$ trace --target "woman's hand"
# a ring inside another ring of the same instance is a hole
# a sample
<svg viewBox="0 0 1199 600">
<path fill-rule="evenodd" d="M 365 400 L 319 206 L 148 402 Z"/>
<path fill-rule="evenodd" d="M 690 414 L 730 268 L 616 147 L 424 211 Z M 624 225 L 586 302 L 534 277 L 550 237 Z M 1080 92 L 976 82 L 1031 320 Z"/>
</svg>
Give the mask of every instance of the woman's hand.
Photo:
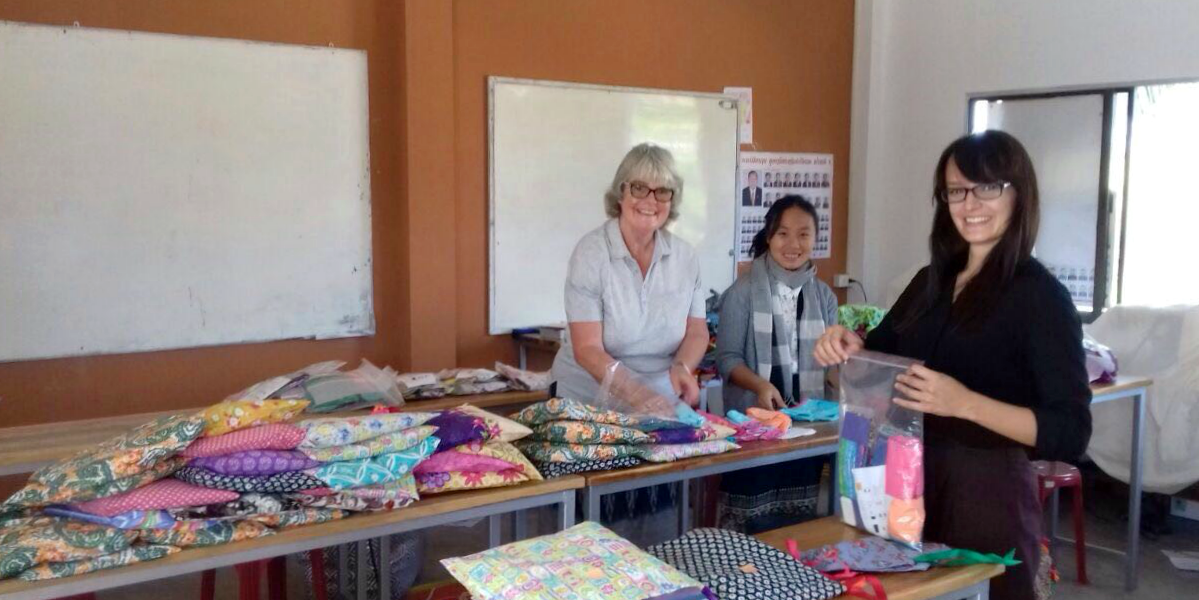
<svg viewBox="0 0 1199 600">
<path fill-rule="evenodd" d="M 969 419 L 978 403 L 979 396 L 952 377 L 932 370 L 922 365 L 914 365 L 903 374 L 897 376 L 896 389 L 911 399 L 895 398 L 894 402 L 900 406 L 921 412 L 942 416 Z"/>
<path fill-rule="evenodd" d="M 766 382 L 755 391 L 757 395 L 757 403 L 759 407 L 769 410 L 777 410 L 786 407 L 786 404 L 777 388 L 769 382 Z"/>
<path fill-rule="evenodd" d="M 689 406 L 694 407 L 698 406 L 699 394 L 699 389 L 698 382 L 691 370 L 681 363 L 676 362 L 669 370 L 669 377 L 673 389 Z"/>
<path fill-rule="evenodd" d="M 813 355 L 816 360 L 821 366 L 826 367 L 846 362 L 851 355 L 859 351 L 864 347 L 864 343 L 858 335 L 841 325 L 832 325 L 826 329 L 816 343 Z"/>
</svg>

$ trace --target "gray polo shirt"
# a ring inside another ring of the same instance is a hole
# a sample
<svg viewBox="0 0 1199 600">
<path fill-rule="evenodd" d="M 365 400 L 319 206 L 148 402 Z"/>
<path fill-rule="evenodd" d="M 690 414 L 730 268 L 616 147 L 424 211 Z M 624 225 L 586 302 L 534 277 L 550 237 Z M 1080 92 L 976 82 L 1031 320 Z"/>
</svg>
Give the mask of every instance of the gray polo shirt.
<svg viewBox="0 0 1199 600">
<path fill-rule="evenodd" d="M 705 318 L 705 304 L 697 254 L 688 243 L 661 228 L 656 232 L 652 261 L 644 279 L 636 262 L 625 245 L 616 218 L 585 235 L 577 245 L 570 259 L 565 287 L 565 309 L 568 322 L 602 322 L 603 344 L 606 351 L 629 368 L 647 377 L 659 392 L 673 397 L 666 374 L 684 337 L 687 317 Z M 586 401 L 593 400 L 600 384 L 576 362 L 568 331 L 550 372 L 557 383 L 559 396 Z"/>
</svg>

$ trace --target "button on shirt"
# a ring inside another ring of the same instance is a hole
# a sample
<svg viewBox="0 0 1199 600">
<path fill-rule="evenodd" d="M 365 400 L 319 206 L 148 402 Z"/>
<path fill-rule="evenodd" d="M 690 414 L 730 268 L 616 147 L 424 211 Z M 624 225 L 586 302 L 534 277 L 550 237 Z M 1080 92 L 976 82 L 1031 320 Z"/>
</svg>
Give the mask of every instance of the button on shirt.
<svg viewBox="0 0 1199 600">
<path fill-rule="evenodd" d="M 643 280 L 638 264 L 624 242 L 617 219 L 613 219 L 582 237 L 571 256 L 565 288 L 565 308 L 568 322 L 602 322 L 604 350 L 630 369 L 651 379 L 662 394 L 670 392 L 666 374 L 684 337 L 687 317 L 706 318 L 705 305 L 697 255 L 688 243 L 660 228 L 655 234 L 653 257 Z M 558 396 L 585 401 L 594 400 L 600 384 L 576 362 L 568 334 L 553 363 L 552 376 L 558 384 Z M 660 389 L 665 380 L 667 389 Z"/>
</svg>

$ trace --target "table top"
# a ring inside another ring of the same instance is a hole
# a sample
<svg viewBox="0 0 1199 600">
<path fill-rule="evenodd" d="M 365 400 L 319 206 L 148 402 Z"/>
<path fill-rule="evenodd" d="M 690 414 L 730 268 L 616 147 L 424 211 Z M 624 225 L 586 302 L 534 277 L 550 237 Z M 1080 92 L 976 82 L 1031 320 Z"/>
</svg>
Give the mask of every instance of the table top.
<svg viewBox="0 0 1199 600">
<path fill-rule="evenodd" d="M 809 427 L 818 431 L 815 435 L 783 440 L 739 442 L 740 449 L 720 454 L 688 458 L 666 463 L 646 463 L 630 468 L 584 474 L 588 486 L 607 484 L 655 475 L 661 473 L 685 471 L 713 465 L 742 461 L 752 458 L 819 446 L 836 444 L 838 436 L 838 425 L 835 421 L 824 423 L 801 423 L 800 426 Z"/>
<path fill-rule="evenodd" d="M 405 508 L 388 511 L 361 513 L 336 521 L 281 530 L 275 535 L 215 546 L 187 549 L 161 559 L 72 577 L 36 582 L 9 580 L 0 582 L 0 599 L 12 594 L 69 584 L 73 590 L 63 590 L 62 596 L 80 592 L 74 590 L 101 589 L 152 580 L 291 553 L 304 551 L 376 536 L 371 529 L 519 499 L 582 488 L 585 484 L 582 477 L 570 475 L 548 480 L 524 483 L 512 486 L 429 496 Z"/>
<path fill-rule="evenodd" d="M 940 567 L 921 572 L 877 574 L 878 579 L 883 586 L 889 600 L 923 600 L 965 588 L 1003 573 L 1005 569 L 1002 565 L 985 564 L 960 567 Z M 811 521 L 758 534 L 757 538 L 769 545 L 786 552 L 786 541 L 793 538 L 803 550 L 817 548 L 827 545 L 866 537 L 871 535 L 846 525 L 834 516 Z"/>
<path fill-rule="evenodd" d="M 0 475 L 32 472 L 44 465 L 73 455 L 92 446 L 121 434 L 137 426 L 162 416 L 201 411 L 204 407 L 185 410 L 163 411 L 5 428 L 0 429 Z M 468 404 L 484 408 L 542 401 L 549 397 L 545 391 L 519 391 L 489 394 L 450 396 L 434 399 L 409 401 L 402 407 L 402 411 L 437 411 Z M 344 416 L 352 413 L 311 414 L 303 413 L 294 420 L 302 420 L 333 416 Z"/>
<path fill-rule="evenodd" d="M 1107 384 L 1092 384 L 1090 387 L 1093 395 L 1108 394 L 1128 391 L 1141 388 L 1147 388 L 1153 384 L 1153 378 L 1137 376 L 1117 376 L 1114 382 Z"/>
</svg>

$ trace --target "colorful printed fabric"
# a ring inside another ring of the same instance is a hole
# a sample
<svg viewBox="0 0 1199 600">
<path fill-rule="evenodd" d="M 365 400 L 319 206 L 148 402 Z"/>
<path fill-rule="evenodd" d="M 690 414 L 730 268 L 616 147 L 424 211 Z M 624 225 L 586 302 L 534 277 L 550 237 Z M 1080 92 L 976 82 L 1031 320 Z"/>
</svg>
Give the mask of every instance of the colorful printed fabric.
<svg viewBox="0 0 1199 600">
<path fill-rule="evenodd" d="M 515 464 L 496 458 L 452 450 L 450 451 L 436 453 L 420 463 L 415 467 L 413 473 L 417 475 L 439 472 L 495 472 L 515 468 Z"/>
<path fill-rule="evenodd" d="M 42 510 L 46 515 L 62 517 L 122 529 L 168 529 L 176 526 L 177 522 L 170 513 L 164 510 L 155 510 L 143 511 L 139 510 L 131 511 L 110 517 L 104 517 L 72 509 L 67 506 L 48 506 Z"/>
<path fill-rule="evenodd" d="M 121 551 L 129 547 L 137 538 L 138 532 L 54 517 L 37 517 L 18 521 L 0 530 L 0 579 L 16 576 L 38 565 L 51 562 L 61 563 L 93 558 Z"/>
<path fill-rule="evenodd" d="M 637 457 L 629 456 L 615 459 L 573 462 L 533 462 L 544 478 L 549 479 L 566 475 L 589 472 L 606 471 L 632 467 L 642 464 L 643 460 Z"/>
<path fill-rule="evenodd" d="M 289 471 L 298 471 L 320 466 L 320 461 L 310 458 L 302 452 L 294 450 L 250 450 L 219 456 L 198 458 L 193 460 L 190 465 L 204 468 L 217 473 L 229 475 L 269 475 Z"/>
<path fill-rule="evenodd" d="M 602 460 L 610 460 L 629 456 L 640 457 L 642 453 L 638 446 L 609 444 L 608 445 L 596 444 L 587 445 L 546 442 L 531 440 L 517 441 L 517 447 L 529 458 L 538 462 L 559 462 L 563 463 Z"/>
<path fill-rule="evenodd" d="M 715 440 L 688 444 L 666 444 L 641 447 L 640 457 L 651 462 L 670 462 L 686 458 L 723 453 L 741 448 L 736 444 L 725 440 Z"/>
<path fill-rule="evenodd" d="M 290 450 L 296 448 L 305 437 L 305 430 L 294 425 L 278 423 L 244 429 L 217 436 L 205 437 L 196 440 L 179 454 L 191 458 L 211 457 L 255 450 Z"/>
<path fill-rule="evenodd" d="M 836 421 L 840 415 L 840 405 L 836 402 L 822 399 L 810 398 L 798 406 L 789 408 L 785 408 L 780 411 L 797 421 L 813 422 L 820 421 Z"/>
<path fill-rule="evenodd" d="M 269 399 L 267 400 L 239 400 L 218 403 L 203 411 L 205 436 L 215 436 L 255 426 L 277 423 L 289 420 L 301 413 L 310 403 L 306 400 L 282 399 Z"/>
<path fill-rule="evenodd" d="M 722 600 L 746 600 L 762 598 L 785 598 L 799 600 L 822 600 L 832 598 L 845 592 L 845 588 L 782 552 L 748 535 L 723 529 L 702 528 L 693 530 L 678 539 L 648 548 L 648 552 L 703 582 Z M 745 565 L 751 565 L 753 569 L 745 569 Z"/>
<path fill-rule="evenodd" d="M 73 561 L 42 564 L 21 573 L 18 578 L 27 581 L 38 581 L 78 575 L 162 558 L 180 551 L 178 547 L 163 545 L 146 545 L 138 544 L 112 554 Z"/>
<path fill-rule="evenodd" d="M 345 418 L 332 418 L 309 420 L 298 424 L 305 432 L 305 437 L 299 445 L 300 449 L 337 447 L 355 443 L 390 433 L 421 426 L 438 414 L 429 412 L 408 412 L 404 413 L 383 413 Z"/>
<path fill-rule="evenodd" d="M 373 458 L 329 463 L 314 470 L 313 474 L 321 483 L 307 487 L 321 487 L 326 486 L 335 490 L 388 483 L 410 473 L 417 464 L 432 454 L 438 445 L 440 439 L 434 435 L 421 440 L 417 445 L 400 452 L 385 454 Z"/>
<path fill-rule="evenodd" d="M 401 499 L 410 495 L 416 495 L 415 478 L 404 476 L 389 483 L 348 489 L 338 493 L 366 499 Z M 310 490 L 307 495 L 313 495 Z"/>
<path fill-rule="evenodd" d="M 468 443 L 485 441 L 490 438 L 491 432 L 482 418 L 453 411 L 446 411 L 429 420 L 428 424 L 437 427 L 437 435 L 441 442 L 439 446 L 439 451 L 444 451 Z"/>
<path fill-rule="evenodd" d="M 488 438 L 506 442 L 513 442 L 528 436 L 532 434 L 532 430 L 515 421 L 492 413 L 485 410 L 469 404 L 464 404 L 454 410 L 481 418 L 485 421 L 491 434 Z"/>
<path fill-rule="evenodd" d="M 141 533 L 140 540 L 145 543 L 169 545 L 179 547 L 208 547 L 271 535 L 275 532 L 263 523 L 248 520 L 234 521 L 230 520 L 214 522 L 204 527 L 148 530 Z"/>
<path fill-rule="evenodd" d="M 391 510 L 406 507 L 419 499 L 415 476 L 408 474 L 386 485 L 385 496 L 371 497 L 354 494 L 354 489 L 327 495 L 292 494 L 288 496 L 303 506 L 314 508 L 333 508 L 357 512 Z"/>
<path fill-rule="evenodd" d="M 732 437 L 736 434 L 736 429 L 708 422 L 699 428 L 682 428 L 654 431 L 649 434 L 651 439 L 646 443 L 665 444 L 679 444 L 726 439 Z"/>
<path fill-rule="evenodd" d="M 58 481 L 47 484 L 31 482 L 0 504 L 0 515 L 16 510 L 49 505 L 86 501 L 122 493 L 145 485 L 170 475 L 186 464 L 188 459 L 180 457 L 173 457 L 159 462 L 135 475 L 117 479 L 110 479 L 111 471 L 103 467 L 99 467 L 83 472 L 75 472 Z"/>
<path fill-rule="evenodd" d="M 600 409 L 575 400 L 556 398 L 528 406 L 511 418 L 530 427 L 553 421 L 565 420 L 572 421 L 582 421 L 624 426 L 644 431 L 653 431 L 659 429 L 685 427 L 686 425 L 677 421 L 667 420 L 654 417 L 632 416 L 614 411 Z"/>
<path fill-rule="evenodd" d="M 885 315 L 886 311 L 876 306 L 870 305 L 861 305 L 848 304 L 839 306 L 837 312 L 838 323 L 863 337 L 880 324 Z"/>
<path fill-rule="evenodd" d="M 496 459 L 514 465 L 512 468 L 491 472 L 457 472 L 425 473 L 417 476 L 418 490 L 423 494 L 429 494 L 460 490 L 491 488 L 517 484 L 532 480 L 543 480 L 542 475 L 514 445 L 503 442 L 494 441 L 483 444 L 471 444 L 459 447 L 458 452 L 475 455 L 479 457 Z"/>
<path fill-rule="evenodd" d="M 914 561 L 921 552 L 879 537 L 869 536 L 856 540 L 844 541 L 814 549 L 803 551 L 798 558 L 802 563 L 822 572 L 837 572 L 848 569 L 859 572 L 902 572 L 927 570 L 932 565 Z M 948 549 L 950 547 L 926 541 L 923 545 L 924 551 L 936 551 Z"/>
<path fill-rule="evenodd" d="M 453 576 L 468 589 L 472 597 L 481 600 L 495 600 L 517 598 L 524 600 L 624 600 L 646 598 L 666 594 L 685 588 L 701 586 L 698 582 L 637 548 L 631 543 L 594 522 L 586 522 L 556 534 L 517 542 L 465 557 L 448 559 L 441 561 Z"/>
<path fill-rule="evenodd" d="M 188 466 L 176 472 L 173 476 L 178 480 L 198 486 L 220 490 L 229 490 L 237 492 L 278 493 L 293 492 L 325 486 L 324 481 L 305 472 L 299 471 L 279 473 L 267 476 L 227 475 L 214 472 L 200 467 Z"/>
<path fill-rule="evenodd" d="M 302 508 L 301 506 L 288 500 L 279 494 L 245 493 L 236 500 L 220 504 L 173 509 L 167 510 L 180 523 L 202 525 L 206 523 L 235 520 L 258 515 L 279 513 Z"/>
<path fill-rule="evenodd" d="M 110 517 L 135 510 L 150 510 L 189 506 L 196 506 L 233 501 L 239 497 L 238 493 L 192 485 L 176 479 L 163 479 L 124 493 L 73 505 L 77 510 L 105 517 Z"/>
<path fill-rule="evenodd" d="M 385 454 L 403 451 L 416 445 L 437 431 L 440 440 L 440 432 L 437 427 L 426 425 L 385 434 L 356 443 L 339 446 L 323 448 L 303 448 L 300 452 L 318 463 L 310 467 L 319 467 L 319 463 L 347 461 L 369 458 Z"/>
<path fill-rule="evenodd" d="M 652 435 L 630 427 L 595 422 L 560 420 L 539 424 L 534 429 L 534 437 L 539 440 L 551 442 L 574 444 L 651 444 Z M 665 430 L 666 431 L 696 431 L 692 429 L 681 429 Z"/>
<path fill-rule="evenodd" d="M 329 522 L 349 516 L 346 511 L 332 508 L 305 508 L 297 510 L 291 510 L 279 513 L 263 515 L 254 515 L 247 518 L 248 520 L 255 521 L 276 529 L 281 529 Z"/>
</svg>

